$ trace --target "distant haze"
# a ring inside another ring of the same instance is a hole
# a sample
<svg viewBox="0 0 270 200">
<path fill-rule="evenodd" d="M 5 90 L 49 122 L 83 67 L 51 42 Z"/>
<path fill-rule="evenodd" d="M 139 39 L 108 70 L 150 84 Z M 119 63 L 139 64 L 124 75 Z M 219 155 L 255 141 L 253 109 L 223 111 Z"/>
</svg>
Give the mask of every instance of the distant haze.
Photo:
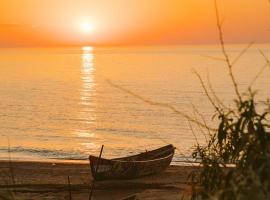
<svg viewBox="0 0 270 200">
<path fill-rule="evenodd" d="M 214 5 L 214 0 L 116 0 L 112 1 L 104 0 L 48 0 L 44 1 L 36 0 L 0 0 L 0 47 L 11 46 L 42 46 L 65 45 L 137 45 L 160 44 L 164 45 L 171 44 L 210 44 L 218 42 Z M 227 43 L 246 43 L 252 41 L 263 43 L 270 42 L 270 3 L 266 0 L 219 0 L 220 13 L 224 21 L 224 33 Z"/>
</svg>

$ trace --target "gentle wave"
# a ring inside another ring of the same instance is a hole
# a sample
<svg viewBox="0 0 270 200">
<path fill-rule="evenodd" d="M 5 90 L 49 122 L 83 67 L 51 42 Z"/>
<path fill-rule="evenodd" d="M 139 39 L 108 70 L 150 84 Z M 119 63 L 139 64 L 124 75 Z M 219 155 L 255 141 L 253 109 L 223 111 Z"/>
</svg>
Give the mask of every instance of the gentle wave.
<svg viewBox="0 0 270 200">
<path fill-rule="evenodd" d="M 17 153 L 24 155 L 24 154 L 28 155 L 32 155 L 37 156 L 43 158 L 53 159 L 68 160 L 87 160 L 88 156 L 86 155 L 82 152 L 67 151 L 61 150 L 53 150 L 42 148 L 34 148 L 36 149 L 22 147 L 18 146 L 19 147 L 5 148 L 0 148 L 0 153 L 10 154 Z"/>
</svg>

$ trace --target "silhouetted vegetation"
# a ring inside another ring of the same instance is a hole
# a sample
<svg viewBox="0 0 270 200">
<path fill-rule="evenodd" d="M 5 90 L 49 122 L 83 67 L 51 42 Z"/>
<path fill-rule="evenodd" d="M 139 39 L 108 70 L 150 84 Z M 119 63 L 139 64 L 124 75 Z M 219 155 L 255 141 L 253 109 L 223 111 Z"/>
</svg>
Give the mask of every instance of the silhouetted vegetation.
<svg viewBox="0 0 270 200">
<path fill-rule="evenodd" d="M 241 101 L 235 101 L 235 109 L 227 111 L 221 111 L 218 117 L 219 121 L 218 131 L 213 134 L 206 146 L 198 145 L 192 157 L 201 159 L 202 170 L 197 174 L 192 174 L 198 176 L 198 186 L 193 192 L 193 198 L 206 199 L 214 198 L 221 199 L 270 199 L 270 142 L 269 121 L 266 119 L 269 114 L 269 101 L 265 102 L 265 109 L 262 113 L 257 112 L 257 107 L 261 105 L 255 104 L 254 95 L 250 90 L 249 93 L 241 96 Z M 233 165 L 229 166 L 230 162 Z"/>
<path fill-rule="evenodd" d="M 219 17 L 218 7 L 216 3 L 216 9 L 217 23 L 221 48 L 227 66 L 229 71 L 229 75 L 233 84 L 236 96 L 234 107 L 230 108 L 221 103 L 217 96 L 212 90 L 208 90 L 198 73 L 197 75 L 207 96 L 211 103 L 217 111 L 218 127 L 210 136 L 206 145 L 198 145 L 192 155 L 193 158 L 201 160 L 200 165 L 202 170 L 191 173 L 192 180 L 198 181 L 192 192 L 192 199 L 270 199 L 270 125 L 269 121 L 270 107 L 270 102 L 268 98 L 265 102 L 257 102 L 255 98 L 256 93 L 251 89 L 252 85 L 267 66 L 270 67 L 270 61 L 263 52 L 259 51 L 267 63 L 258 73 L 245 93 L 240 92 L 232 70 L 235 62 L 231 60 L 226 51 L 223 38 L 222 27 Z M 242 51 L 236 59 L 238 59 L 246 52 L 250 45 Z"/>
</svg>

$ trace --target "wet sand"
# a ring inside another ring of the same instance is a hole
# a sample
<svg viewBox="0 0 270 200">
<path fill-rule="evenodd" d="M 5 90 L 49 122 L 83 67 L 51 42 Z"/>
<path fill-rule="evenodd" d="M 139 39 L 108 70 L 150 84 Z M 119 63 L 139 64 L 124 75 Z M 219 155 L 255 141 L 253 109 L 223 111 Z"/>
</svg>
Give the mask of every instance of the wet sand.
<svg viewBox="0 0 270 200">
<path fill-rule="evenodd" d="M 56 200 L 61 199 L 70 199 L 70 191 L 71 193 L 72 199 L 88 199 L 92 178 L 88 164 L 76 163 L 62 163 L 40 162 L 12 162 L 11 169 L 8 161 L 0 161 L 0 173 L 1 177 L 0 182 L 0 195 L 4 196 L 11 195 L 15 196 L 16 198 L 29 200 L 36 199 Z M 157 199 L 161 200 L 164 199 L 181 199 L 183 195 L 188 195 L 190 190 L 190 184 L 188 180 L 188 175 L 194 170 L 198 170 L 194 167 L 186 166 L 170 166 L 166 171 L 160 174 L 131 180 L 120 180 L 100 181 L 95 183 L 95 187 L 94 194 L 92 199 L 101 200 L 115 200 L 122 199 L 129 196 L 136 196 L 136 199 L 154 200 Z M 70 187 L 68 183 L 68 175 L 70 179 Z M 11 174 L 13 174 L 14 182 L 11 180 L 13 179 Z"/>
</svg>

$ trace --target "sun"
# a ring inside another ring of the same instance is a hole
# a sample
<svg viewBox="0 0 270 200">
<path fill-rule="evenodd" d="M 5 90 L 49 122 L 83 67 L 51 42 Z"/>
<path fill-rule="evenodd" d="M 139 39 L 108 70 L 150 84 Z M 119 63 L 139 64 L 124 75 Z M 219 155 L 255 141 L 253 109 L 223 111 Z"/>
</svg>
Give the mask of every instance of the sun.
<svg viewBox="0 0 270 200">
<path fill-rule="evenodd" d="M 94 25 L 92 23 L 88 22 L 84 22 L 80 24 L 80 31 L 81 29 L 82 33 L 87 34 L 89 34 L 93 32 L 94 30 Z"/>
</svg>

